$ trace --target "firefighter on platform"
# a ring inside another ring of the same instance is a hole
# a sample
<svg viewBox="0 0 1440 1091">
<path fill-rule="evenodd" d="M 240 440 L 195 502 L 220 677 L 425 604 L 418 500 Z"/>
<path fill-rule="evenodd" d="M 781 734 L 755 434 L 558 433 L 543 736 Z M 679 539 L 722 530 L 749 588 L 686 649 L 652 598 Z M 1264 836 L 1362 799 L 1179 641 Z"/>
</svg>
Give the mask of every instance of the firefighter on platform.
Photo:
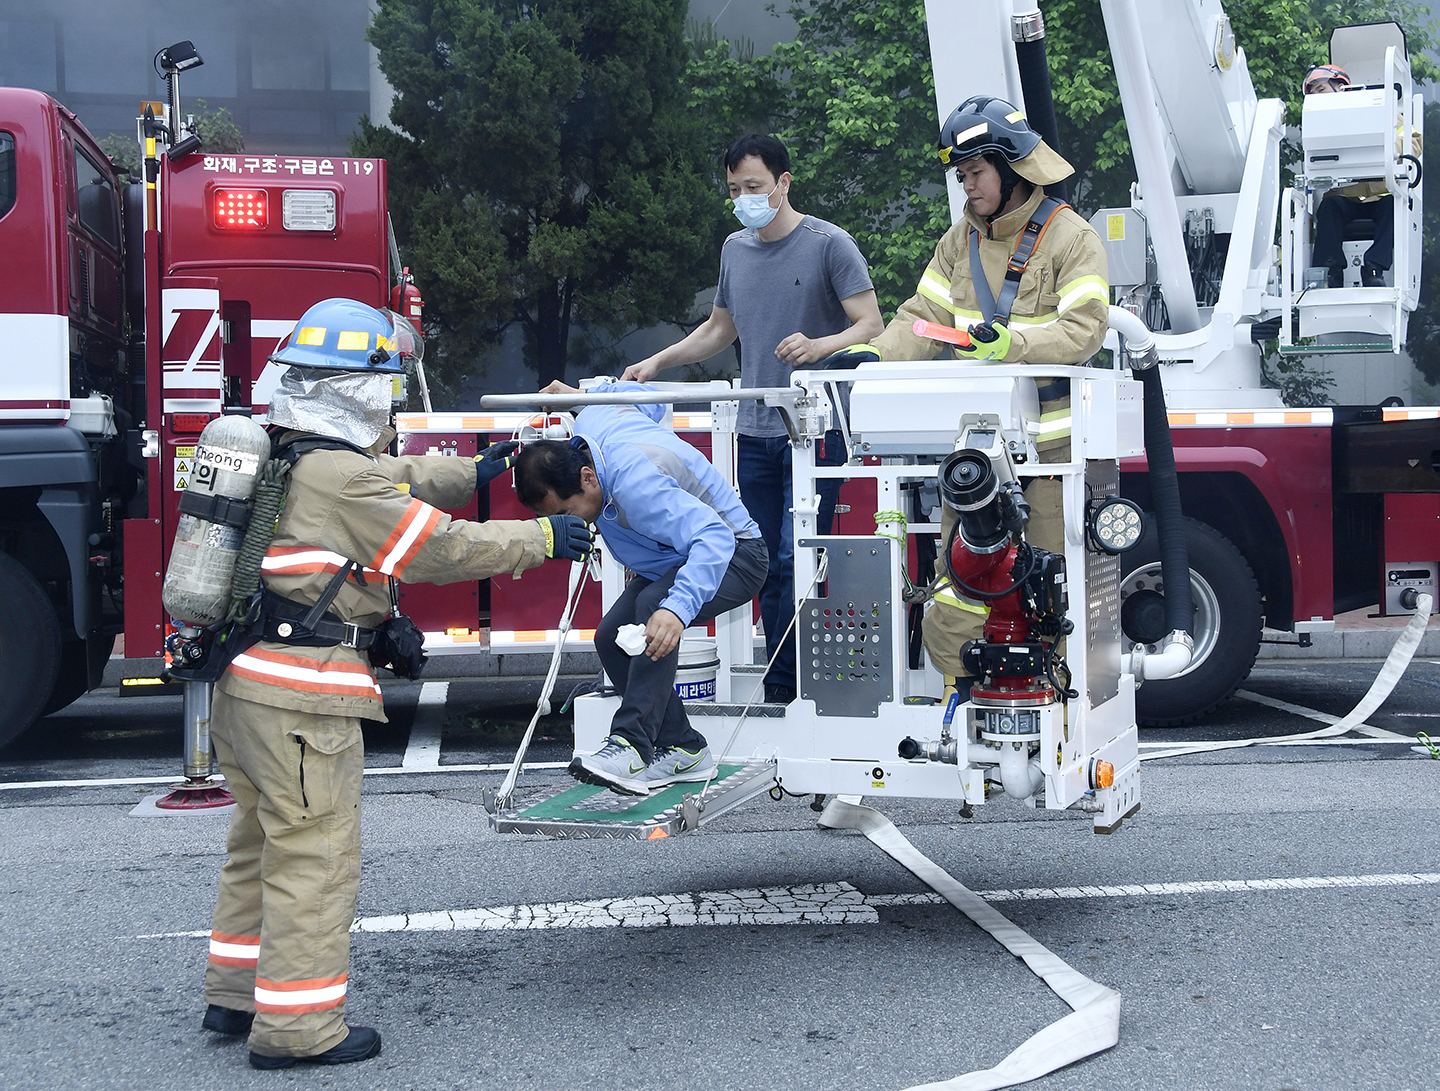
<svg viewBox="0 0 1440 1091">
<path fill-rule="evenodd" d="M 1029 127 L 1022 112 L 1001 99 L 977 95 L 951 113 L 941 130 L 938 156 L 947 169 L 954 169 L 968 197 L 962 218 L 942 237 L 914 293 L 872 345 L 857 345 L 830 359 L 837 366 L 869 360 L 928 360 L 944 346 L 912 331 L 916 319 L 971 330 L 972 347 L 953 349 L 965 361 L 1037 364 L 1083 364 L 1100 349 L 1108 326 L 1109 292 L 1105 252 L 1097 233 L 1070 206 L 1046 195 L 1043 187 L 1068 177 L 1074 169 Z M 981 604 L 964 601 L 943 581 L 925 618 L 924 638 L 932 659 L 947 677 L 958 672 L 960 645 L 980 635 L 987 611 Z M 1039 390 L 1041 415 L 1035 440 L 1041 463 L 1064 462 L 1070 458 L 1070 400 L 1067 380 L 1041 380 Z M 1057 552 L 1064 548 L 1059 482 L 1033 478 L 1026 490 L 1032 513 L 1027 538 L 1040 548 Z M 947 507 L 942 514 L 946 540 L 956 514 Z"/>
<path fill-rule="evenodd" d="M 224 1034 L 249 1035 L 250 1063 L 257 1068 L 287 1068 L 299 1062 L 341 1064 L 376 1056 L 382 1044 L 375 1029 L 345 1024 L 350 936 L 360 875 L 361 719 L 386 720 L 372 661 L 418 673 L 418 630 L 392 612 L 391 581 L 446 583 L 520 572 L 552 557 L 579 559 L 589 552 L 594 537 L 581 520 L 566 516 L 503 522 L 454 521 L 439 508 L 459 506 L 511 465 L 514 444 L 500 444 L 471 459 L 389 456 L 392 385 L 404 351 L 420 349 L 418 338 L 405 321 L 350 299 L 328 299 L 310 308 L 270 359 L 288 366 L 268 407 L 278 452 L 292 459 L 287 500 L 263 564 L 262 639 L 235 656 L 216 685 L 210 727 L 216 759 L 236 799 L 211 935 L 204 1028 Z"/>
</svg>

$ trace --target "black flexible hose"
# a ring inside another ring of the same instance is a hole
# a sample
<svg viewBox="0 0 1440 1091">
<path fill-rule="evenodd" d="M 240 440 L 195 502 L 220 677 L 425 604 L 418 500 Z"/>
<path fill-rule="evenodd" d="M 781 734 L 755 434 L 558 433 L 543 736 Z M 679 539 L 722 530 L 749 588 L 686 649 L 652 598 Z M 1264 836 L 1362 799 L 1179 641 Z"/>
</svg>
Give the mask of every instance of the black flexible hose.
<svg viewBox="0 0 1440 1091">
<path fill-rule="evenodd" d="M 1167 626 L 1170 631 L 1179 630 L 1192 634 L 1194 611 L 1176 465 L 1159 366 L 1134 370 L 1133 375 L 1142 383 L 1144 391 L 1144 434 L 1153 504 L 1159 538 Z"/>
<path fill-rule="evenodd" d="M 1024 96 L 1027 124 L 1059 155 L 1058 131 L 1044 38 L 1043 36 L 1033 41 L 1014 43 L 1021 87 Z M 1063 180 L 1045 187 L 1046 194 L 1068 202 L 1068 184 Z"/>
</svg>

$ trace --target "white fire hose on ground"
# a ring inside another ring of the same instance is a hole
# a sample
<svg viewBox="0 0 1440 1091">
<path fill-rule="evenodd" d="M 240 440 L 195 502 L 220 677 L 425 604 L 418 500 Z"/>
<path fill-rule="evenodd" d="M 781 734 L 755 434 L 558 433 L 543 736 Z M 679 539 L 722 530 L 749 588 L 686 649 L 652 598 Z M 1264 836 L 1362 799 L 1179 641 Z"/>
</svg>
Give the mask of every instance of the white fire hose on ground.
<svg viewBox="0 0 1440 1091">
<path fill-rule="evenodd" d="M 915 1087 L 909 1091 L 994 1091 L 1031 1081 L 1116 1045 L 1119 1037 L 1120 994 L 1086 977 L 1037 941 L 915 848 L 886 817 L 876 810 L 837 798 L 828 803 L 820 819 L 821 827 L 858 830 L 1017 956 L 1074 1010 L 1030 1037 L 993 1068 Z M 1364 697 L 1350 713 L 1337 722 L 1313 732 L 1246 740 L 1196 744 L 1142 757 L 1141 761 L 1286 741 L 1326 738 L 1343 734 L 1363 724 L 1389 696 L 1407 668 L 1425 632 L 1433 602 L 1429 595 L 1419 595 L 1416 609 Z"/>
</svg>

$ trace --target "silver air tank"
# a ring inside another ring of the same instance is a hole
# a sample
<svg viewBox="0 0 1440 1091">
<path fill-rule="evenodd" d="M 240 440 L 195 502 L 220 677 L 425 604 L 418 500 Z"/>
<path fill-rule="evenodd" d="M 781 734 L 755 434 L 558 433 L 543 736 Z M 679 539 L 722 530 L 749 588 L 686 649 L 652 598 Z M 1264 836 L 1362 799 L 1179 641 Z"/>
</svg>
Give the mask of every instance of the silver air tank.
<svg viewBox="0 0 1440 1091">
<path fill-rule="evenodd" d="M 176 621 L 202 627 L 224 620 L 228 610 L 234 569 L 261 469 L 270 456 L 271 442 L 263 427 L 246 415 L 225 415 L 209 421 L 198 439 L 190 481 L 180 500 L 180 516 L 162 590 L 162 605 Z"/>
</svg>

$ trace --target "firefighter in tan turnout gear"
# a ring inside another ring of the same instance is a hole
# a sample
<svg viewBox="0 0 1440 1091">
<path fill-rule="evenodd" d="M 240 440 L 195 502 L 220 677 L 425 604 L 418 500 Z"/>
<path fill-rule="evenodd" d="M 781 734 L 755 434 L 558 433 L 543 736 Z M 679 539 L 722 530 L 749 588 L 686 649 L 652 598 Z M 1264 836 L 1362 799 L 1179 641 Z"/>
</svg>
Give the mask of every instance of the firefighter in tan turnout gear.
<svg viewBox="0 0 1440 1091">
<path fill-rule="evenodd" d="M 943 236 L 916 290 L 873 344 L 856 346 L 846 352 L 858 363 L 868 349 L 884 361 L 933 359 L 943 346 L 912 331 L 916 319 L 971 330 L 972 347 L 953 350 L 963 360 L 1030 364 L 1082 364 L 1100 349 L 1108 326 L 1109 291 L 1105 253 L 1098 235 L 1070 206 L 1046 195 L 1043 187 L 1068 177 L 1074 170 L 1029 127 L 1022 112 L 1003 100 L 978 95 L 954 110 L 940 131 L 939 156 L 946 169 L 954 168 L 968 198 L 962 218 Z M 980 636 L 988 608 L 961 598 L 943 581 L 924 620 L 924 643 L 938 669 L 950 677 L 958 671 L 961 644 Z M 1070 456 L 1070 406 L 1068 380 L 1041 380 L 1039 389 L 1041 416 L 1036 443 L 1041 462 L 1066 462 Z M 1064 550 L 1059 482 L 1034 478 L 1025 490 L 1032 511 L 1028 538 L 1041 549 Z M 941 523 L 946 541 L 957 514 L 945 506 Z"/>
<path fill-rule="evenodd" d="M 286 502 L 263 565 L 263 638 L 234 657 L 215 689 L 210 731 L 216 757 L 236 800 L 211 936 L 204 1027 L 223 1034 L 249 1035 L 250 1063 L 259 1069 L 359 1061 L 380 1053 L 380 1035 L 370 1028 L 345 1024 L 350 938 L 360 874 L 360 805 L 363 750 L 360 719 L 386 720 L 371 661 L 418 673 L 419 634 L 404 617 L 392 618 L 391 581 L 445 583 L 521 572 L 551 557 L 582 558 L 594 539 L 581 520 L 565 516 L 530 521 L 482 522 L 453 520 L 439 509 L 458 506 L 510 465 L 513 444 L 498 445 L 476 459 L 389 456 L 392 378 L 401 371 L 401 352 L 419 343 L 405 321 L 351 300 L 331 299 L 311 307 L 270 359 L 289 365 L 268 410 L 280 455 L 293 459 Z"/>
</svg>

